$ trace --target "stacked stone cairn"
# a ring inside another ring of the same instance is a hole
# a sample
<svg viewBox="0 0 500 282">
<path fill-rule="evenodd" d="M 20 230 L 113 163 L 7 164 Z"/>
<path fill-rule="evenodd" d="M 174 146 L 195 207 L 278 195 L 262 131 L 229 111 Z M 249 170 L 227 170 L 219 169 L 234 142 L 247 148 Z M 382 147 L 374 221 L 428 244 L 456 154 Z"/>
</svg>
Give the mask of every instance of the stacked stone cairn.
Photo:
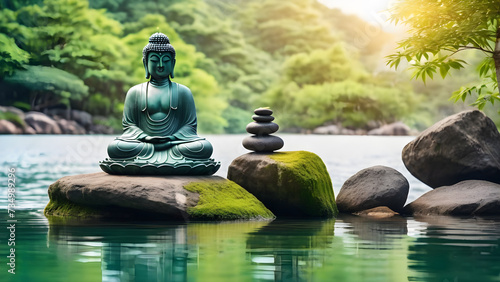
<svg viewBox="0 0 500 282">
<path fill-rule="evenodd" d="M 246 130 L 249 133 L 254 135 L 245 138 L 242 143 L 245 148 L 252 151 L 259 152 L 272 152 L 278 150 L 282 148 L 284 144 L 283 140 L 279 137 L 270 134 L 277 132 L 279 128 L 278 124 L 272 122 L 275 118 L 272 116 L 273 112 L 270 108 L 259 108 L 253 111 L 256 114 L 251 117 L 256 122 L 252 122 L 247 125 Z"/>
</svg>

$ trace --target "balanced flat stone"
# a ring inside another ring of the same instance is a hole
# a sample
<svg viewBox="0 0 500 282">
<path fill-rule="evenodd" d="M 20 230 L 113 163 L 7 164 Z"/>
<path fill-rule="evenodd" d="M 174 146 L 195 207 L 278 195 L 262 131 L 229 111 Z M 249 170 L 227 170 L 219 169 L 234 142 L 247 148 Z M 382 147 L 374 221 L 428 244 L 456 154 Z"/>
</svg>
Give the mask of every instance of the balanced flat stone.
<svg viewBox="0 0 500 282">
<path fill-rule="evenodd" d="M 271 109 L 267 108 L 257 108 L 259 109 L 255 109 L 254 112 L 256 115 L 263 116 L 270 116 L 274 113 L 273 112 Z"/>
<path fill-rule="evenodd" d="M 223 220 L 246 219 L 269 219 L 275 217 L 258 199 L 241 187 L 233 182 L 218 176 L 116 176 L 101 172 L 97 173 L 62 177 L 51 185 L 48 190 L 50 201 L 45 210 L 45 215 L 63 216 L 127 218 L 139 218 L 144 221 L 156 219 L 165 221 L 176 220 Z"/>
<path fill-rule="evenodd" d="M 450 186 L 440 187 L 426 193 L 404 208 L 404 213 L 411 215 L 442 215 L 469 216 L 500 215 L 500 184 L 490 182 L 481 180 L 466 180 Z"/>
<path fill-rule="evenodd" d="M 246 130 L 248 133 L 258 135 L 258 136 L 267 135 L 277 132 L 279 129 L 279 125 L 275 123 L 271 122 L 251 122 L 246 126 Z"/>
<path fill-rule="evenodd" d="M 279 137 L 271 135 L 257 136 L 253 135 L 245 138 L 242 142 L 243 145 L 246 149 L 257 152 L 270 152 L 278 150 L 282 148 L 285 142 Z"/>
<path fill-rule="evenodd" d="M 254 121 L 259 122 L 272 122 L 275 118 L 272 116 L 267 116 L 253 115 L 252 118 Z"/>
</svg>

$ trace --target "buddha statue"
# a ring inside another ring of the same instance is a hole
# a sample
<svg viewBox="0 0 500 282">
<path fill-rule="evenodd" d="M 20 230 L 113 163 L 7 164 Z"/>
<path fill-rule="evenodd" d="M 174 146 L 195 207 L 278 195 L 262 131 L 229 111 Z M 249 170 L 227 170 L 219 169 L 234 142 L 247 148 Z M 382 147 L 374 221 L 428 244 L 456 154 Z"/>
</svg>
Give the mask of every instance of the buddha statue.
<svg viewBox="0 0 500 282">
<path fill-rule="evenodd" d="M 108 153 L 109 157 L 100 163 L 101 170 L 111 174 L 152 175 L 211 175 L 219 169 L 220 163 L 210 158 L 213 151 L 212 145 L 206 140 L 197 135 L 197 120 L 194 100 L 190 89 L 183 85 L 170 81 L 174 77 L 175 51 L 167 36 L 161 33 L 155 33 L 149 39 L 149 43 L 143 48 L 143 63 L 145 68 L 146 76 L 149 81 L 132 87 L 126 95 L 122 123 L 124 133 L 108 145 Z"/>
</svg>

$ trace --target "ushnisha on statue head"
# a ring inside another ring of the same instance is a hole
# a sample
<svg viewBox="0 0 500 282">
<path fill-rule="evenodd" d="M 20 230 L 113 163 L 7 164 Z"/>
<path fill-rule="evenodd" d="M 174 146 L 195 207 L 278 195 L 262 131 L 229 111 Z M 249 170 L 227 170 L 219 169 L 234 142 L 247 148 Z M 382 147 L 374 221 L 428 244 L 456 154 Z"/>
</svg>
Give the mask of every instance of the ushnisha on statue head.
<svg viewBox="0 0 500 282">
<path fill-rule="evenodd" d="M 162 33 L 158 32 L 150 36 L 148 44 L 143 49 L 143 64 L 145 68 L 146 77 L 148 80 L 151 76 L 151 82 L 158 82 L 167 79 L 174 78 L 175 57 L 176 53 L 174 47 L 170 43 L 169 37 Z"/>
</svg>

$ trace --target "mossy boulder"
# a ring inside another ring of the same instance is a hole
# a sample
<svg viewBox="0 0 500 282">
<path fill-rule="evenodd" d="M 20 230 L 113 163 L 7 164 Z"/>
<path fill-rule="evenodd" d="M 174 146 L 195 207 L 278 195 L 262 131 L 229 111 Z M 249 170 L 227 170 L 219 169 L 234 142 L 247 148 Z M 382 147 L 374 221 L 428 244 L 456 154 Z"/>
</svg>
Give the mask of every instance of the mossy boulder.
<svg viewBox="0 0 500 282">
<path fill-rule="evenodd" d="M 89 217 L 134 218 L 145 220 L 224 220 L 247 219 L 270 219 L 275 217 L 259 200 L 235 183 L 221 177 L 213 176 L 173 176 L 169 177 L 157 176 L 118 176 L 102 173 L 97 173 L 63 177 L 51 185 L 48 190 L 50 201 L 44 211 L 45 215 L 58 216 Z"/>
<path fill-rule="evenodd" d="M 334 196 L 333 186 L 325 165 L 321 159 L 313 153 L 304 151 L 295 151 L 291 152 L 261 153 L 251 153 L 240 156 L 233 161 L 228 170 L 228 178 L 241 186 L 257 197 L 269 209 L 278 216 L 323 217 L 332 217 L 338 214 Z"/>
</svg>

